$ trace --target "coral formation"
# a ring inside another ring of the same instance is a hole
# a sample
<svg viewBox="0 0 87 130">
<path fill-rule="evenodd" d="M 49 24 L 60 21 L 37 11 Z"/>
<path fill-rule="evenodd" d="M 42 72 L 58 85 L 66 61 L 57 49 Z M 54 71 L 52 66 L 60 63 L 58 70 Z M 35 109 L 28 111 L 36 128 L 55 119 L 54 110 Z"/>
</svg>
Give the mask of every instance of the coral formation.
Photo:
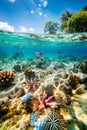
<svg viewBox="0 0 87 130">
<path fill-rule="evenodd" d="M 28 91 L 34 91 L 39 87 L 39 83 L 37 79 L 31 79 L 29 80 L 28 80 L 26 84 L 22 84 L 22 86 L 28 89 Z"/>
<path fill-rule="evenodd" d="M 4 71 L 0 71 L 0 85 L 2 86 L 6 86 L 12 82 L 15 76 L 14 73 L 15 72 L 9 71 L 2 70 Z"/>
<path fill-rule="evenodd" d="M 79 71 L 83 73 L 87 74 L 87 60 L 84 60 L 79 63 L 75 64 L 73 69 L 75 72 L 79 72 Z"/>
<path fill-rule="evenodd" d="M 72 88 L 72 89 L 76 89 L 76 85 L 81 82 L 81 81 L 80 77 L 79 77 L 75 75 L 71 75 L 69 78 L 69 83 Z"/>
<path fill-rule="evenodd" d="M 29 68 L 25 69 L 24 73 L 27 79 L 33 79 L 35 76 L 35 72 L 33 71 L 28 67 Z"/>
</svg>

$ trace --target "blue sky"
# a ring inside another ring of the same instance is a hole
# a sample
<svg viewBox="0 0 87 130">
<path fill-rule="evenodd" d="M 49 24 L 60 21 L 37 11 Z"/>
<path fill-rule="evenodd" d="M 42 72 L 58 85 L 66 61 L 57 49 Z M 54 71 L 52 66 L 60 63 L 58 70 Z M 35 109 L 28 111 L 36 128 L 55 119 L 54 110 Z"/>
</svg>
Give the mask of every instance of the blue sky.
<svg viewBox="0 0 87 130">
<path fill-rule="evenodd" d="M 81 10 L 86 4 L 87 6 L 87 0 L 0 0 L 0 29 L 2 29 L 11 31 L 22 32 L 39 33 L 43 33 L 44 24 L 47 20 L 51 20 L 58 21 L 60 24 L 60 16 L 64 11 L 69 10 L 72 12 L 75 12 Z"/>
</svg>

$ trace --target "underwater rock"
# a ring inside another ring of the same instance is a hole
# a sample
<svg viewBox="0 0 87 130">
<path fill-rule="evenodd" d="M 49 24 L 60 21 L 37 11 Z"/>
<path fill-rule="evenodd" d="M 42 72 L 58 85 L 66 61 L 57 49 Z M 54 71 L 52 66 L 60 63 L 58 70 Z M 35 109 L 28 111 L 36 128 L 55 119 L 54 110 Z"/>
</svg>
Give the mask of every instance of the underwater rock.
<svg viewBox="0 0 87 130">
<path fill-rule="evenodd" d="M 78 84 L 77 86 L 77 90 L 76 88 L 75 93 L 81 95 L 79 94 L 84 94 L 85 92 L 85 85 L 83 84 Z"/>
<path fill-rule="evenodd" d="M 56 70 L 62 68 L 60 69 L 65 68 L 65 65 L 62 63 L 58 63 L 57 61 L 54 65 L 53 69 Z"/>
<path fill-rule="evenodd" d="M 64 83 L 60 84 L 59 90 L 63 91 L 65 94 L 72 95 L 72 88 Z"/>
<path fill-rule="evenodd" d="M 80 63 L 74 65 L 74 69 L 73 67 L 74 72 L 81 72 L 87 74 L 87 60 L 83 60 L 85 61 L 81 61 Z"/>
<path fill-rule="evenodd" d="M 8 96 L 9 99 L 14 99 L 12 98 L 18 97 L 16 98 L 23 96 L 25 93 L 24 89 L 21 87 L 17 87 L 11 91 Z"/>
<path fill-rule="evenodd" d="M 46 83 L 44 87 L 46 92 L 49 96 L 53 95 L 53 93 L 54 85 L 49 83 L 47 83 L 47 85 Z"/>
<path fill-rule="evenodd" d="M 86 87 L 84 88 L 87 89 L 87 74 L 86 74 L 82 76 L 84 77 L 81 79 L 81 83 L 85 84 Z"/>
<path fill-rule="evenodd" d="M 1 106 L 0 111 L 0 117 L 8 113 L 9 109 L 9 108 L 5 106 Z"/>
<path fill-rule="evenodd" d="M 14 66 L 14 68 L 13 66 L 14 71 L 18 72 L 22 72 L 23 71 L 27 68 L 28 64 L 26 63 L 21 63 L 17 62 Z"/>
<path fill-rule="evenodd" d="M 21 98 L 22 103 L 26 103 L 28 100 L 29 102 L 29 100 L 32 96 L 32 92 L 30 92 L 26 94 L 22 97 Z"/>
<path fill-rule="evenodd" d="M 70 86 L 73 88 L 71 89 L 76 89 L 78 83 L 82 82 L 81 81 L 80 77 L 79 77 L 76 75 L 70 75 L 69 80 L 68 79 Z"/>
<path fill-rule="evenodd" d="M 40 60 L 36 60 L 36 67 L 40 69 L 46 69 L 49 65 L 50 64 L 48 59 L 42 58 L 38 59 Z"/>
<path fill-rule="evenodd" d="M 13 92 L 15 95 L 16 93 L 16 97 L 20 97 L 24 95 L 25 93 L 24 89 L 22 87 L 18 87 L 14 89 Z"/>
<path fill-rule="evenodd" d="M 21 72 L 21 66 L 19 64 L 15 64 L 17 65 L 14 65 L 13 69 L 17 72 Z"/>
</svg>

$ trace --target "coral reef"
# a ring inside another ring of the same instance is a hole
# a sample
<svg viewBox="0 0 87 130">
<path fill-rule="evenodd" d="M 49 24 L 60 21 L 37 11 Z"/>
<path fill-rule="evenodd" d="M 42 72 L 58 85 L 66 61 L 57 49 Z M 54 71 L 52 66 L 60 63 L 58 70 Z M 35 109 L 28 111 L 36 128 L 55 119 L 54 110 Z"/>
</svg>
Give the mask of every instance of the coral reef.
<svg viewBox="0 0 87 130">
<path fill-rule="evenodd" d="M 0 71 L 0 85 L 2 86 L 6 86 L 12 82 L 15 76 L 14 73 L 15 72 L 9 71 L 2 70 L 4 71 Z"/>
<path fill-rule="evenodd" d="M 71 75 L 69 78 L 69 83 L 72 88 L 72 89 L 76 89 L 77 84 L 81 82 L 81 81 L 80 77 L 79 77 L 75 75 Z"/>
<path fill-rule="evenodd" d="M 79 63 L 75 64 L 73 69 L 75 72 L 79 72 L 79 71 L 83 73 L 87 74 L 87 60 L 84 60 Z"/>
<path fill-rule="evenodd" d="M 28 93 L 30 91 L 36 91 L 34 90 L 38 89 L 39 85 L 39 81 L 36 79 L 32 79 L 28 80 L 26 84 L 22 84 L 22 86 L 28 89 Z"/>
<path fill-rule="evenodd" d="M 33 71 L 28 67 L 29 68 L 25 69 L 24 74 L 25 75 L 27 79 L 33 79 L 35 76 L 35 72 Z"/>
</svg>

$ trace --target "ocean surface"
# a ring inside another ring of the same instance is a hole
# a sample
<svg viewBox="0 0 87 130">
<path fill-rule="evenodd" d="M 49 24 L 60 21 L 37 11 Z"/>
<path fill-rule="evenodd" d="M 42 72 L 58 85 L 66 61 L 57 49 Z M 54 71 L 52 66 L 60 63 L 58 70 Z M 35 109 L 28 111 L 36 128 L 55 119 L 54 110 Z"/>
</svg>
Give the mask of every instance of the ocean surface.
<svg viewBox="0 0 87 130">
<path fill-rule="evenodd" d="M 4 62 L 6 58 L 10 59 L 11 58 L 14 60 L 18 59 L 21 60 L 21 59 L 24 60 L 26 59 L 39 57 L 41 56 L 38 56 L 37 52 L 40 52 L 42 55 L 43 56 L 53 60 L 55 59 L 64 61 L 69 62 L 69 61 L 71 62 L 78 61 L 82 60 L 87 59 L 87 36 L 86 39 L 82 39 L 81 40 L 81 36 L 83 38 L 84 35 L 87 35 L 87 33 L 83 34 L 84 33 L 76 34 L 59 34 L 59 36 L 57 35 L 43 35 L 25 34 L 9 33 L 1 32 L 0 35 L 0 62 L 1 64 L 3 60 Z M 48 38 L 49 36 L 49 40 Z"/>
</svg>

